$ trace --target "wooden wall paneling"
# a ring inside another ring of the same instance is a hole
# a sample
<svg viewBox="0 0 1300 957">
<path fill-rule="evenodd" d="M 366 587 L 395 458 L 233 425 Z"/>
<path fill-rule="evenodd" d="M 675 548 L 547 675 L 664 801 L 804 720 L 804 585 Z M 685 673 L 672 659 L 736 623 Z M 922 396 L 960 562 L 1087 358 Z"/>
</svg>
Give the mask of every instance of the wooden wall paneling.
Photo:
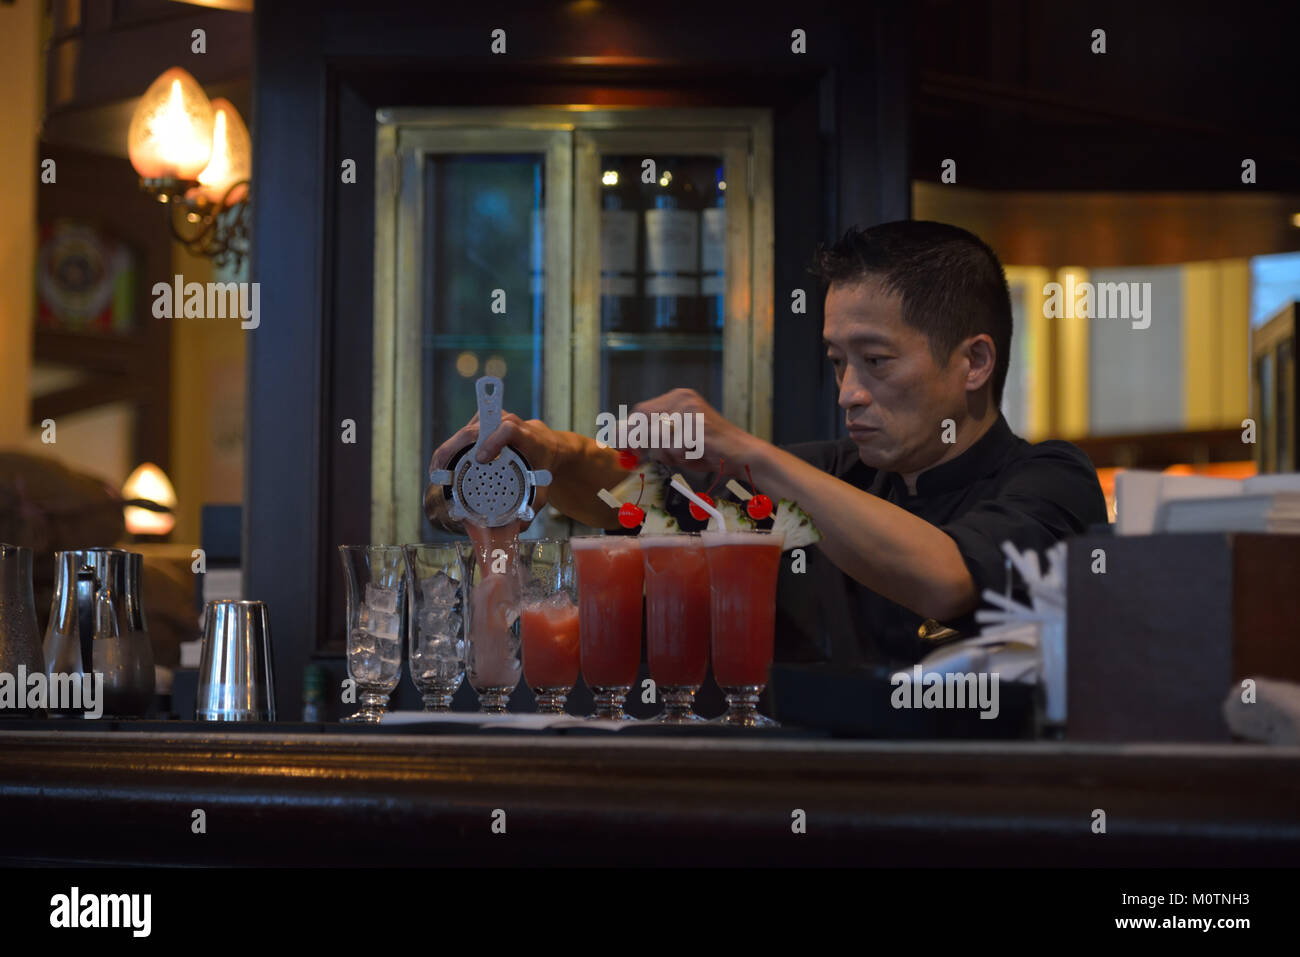
<svg viewBox="0 0 1300 957">
<path fill-rule="evenodd" d="M 326 396 L 327 340 L 323 261 L 327 223 L 325 160 L 326 79 L 321 52 L 319 19 L 285 4 L 262 4 L 255 11 L 254 181 L 252 280 L 261 283 L 262 325 L 249 332 L 247 459 L 244 498 L 244 594 L 269 603 L 278 706 L 287 718 L 300 708 L 302 668 L 315 646 L 322 623 L 325 504 L 331 497 L 325 443 L 339 441 L 323 414 L 330 408 Z"/>
</svg>

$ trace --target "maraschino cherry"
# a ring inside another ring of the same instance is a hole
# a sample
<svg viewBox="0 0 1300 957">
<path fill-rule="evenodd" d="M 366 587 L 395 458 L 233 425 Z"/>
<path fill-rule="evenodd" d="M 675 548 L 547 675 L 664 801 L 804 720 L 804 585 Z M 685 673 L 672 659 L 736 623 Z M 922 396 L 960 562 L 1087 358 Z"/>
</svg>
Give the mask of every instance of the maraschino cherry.
<svg viewBox="0 0 1300 957">
<path fill-rule="evenodd" d="M 640 473 L 641 487 L 638 496 L 637 503 L 626 502 L 621 505 L 618 512 L 618 522 L 625 528 L 631 529 L 636 527 L 642 523 L 645 517 L 645 511 L 638 505 L 644 491 L 644 473 Z"/>
<path fill-rule="evenodd" d="M 722 469 L 725 464 L 725 459 L 721 460 L 718 475 L 705 493 L 699 493 L 699 498 L 711 506 L 715 504 L 714 500 L 709 493 L 722 475 Z M 696 503 L 691 502 L 689 506 L 689 513 L 696 521 L 705 521 L 709 519 L 709 514 Z"/>
<path fill-rule="evenodd" d="M 633 451 L 624 449 L 618 451 L 618 463 L 621 468 L 630 471 L 635 469 L 639 463 L 639 456 Z"/>
<path fill-rule="evenodd" d="M 749 516 L 756 521 L 760 521 L 772 514 L 773 504 L 770 498 L 764 494 L 759 493 L 753 479 L 748 464 L 745 469 L 755 494 L 750 498 L 746 506 Z"/>
</svg>

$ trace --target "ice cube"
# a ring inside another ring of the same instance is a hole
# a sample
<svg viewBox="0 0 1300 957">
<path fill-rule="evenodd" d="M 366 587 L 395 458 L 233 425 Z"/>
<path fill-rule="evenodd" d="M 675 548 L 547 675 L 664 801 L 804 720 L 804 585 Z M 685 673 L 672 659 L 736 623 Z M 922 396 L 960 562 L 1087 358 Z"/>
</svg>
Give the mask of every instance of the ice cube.
<svg viewBox="0 0 1300 957">
<path fill-rule="evenodd" d="M 445 573 L 440 572 L 423 581 L 421 588 L 425 608 L 454 605 L 457 600 L 458 583 L 453 580 Z"/>
<path fill-rule="evenodd" d="M 358 628 L 349 637 L 349 651 L 355 651 L 359 653 L 372 654 L 377 651 L 377 645 L 375 635 L 366 629 Z"/>
<path fill-rule="evenodd" d="M 382 663 L 377 653 L 372 649 L 368 650 L 360 647 L 349 648 L 348 665 L 349 675 L 355 680 L 361 682 L 371 682 L 379 679 L 382 669 Z"/>
<path fill-rule="evenodd" d="M 445 608 L 426 608 L 421 611 L 417 623 L 420 637 L 425 637 L 443 634 L 454 634 L 459 631 L 461 623 L 461 617 L 459 613 L 453 610 Z"/>
<path fill-rule="evenodd" d="M 401 645 L 400 641 L 380 641 L 378 647 L 378 651 L 380 659 L 385 665 L 400 665 L 401 657 Z"/>
<path fill-rule="evenodd" d="M 426 661 L 459 661 L 463 654 L 463 643 L 452 636 L 437 636 L 427 640 L 421 640 L 416 646 L 414 657 Z"/>
<path fill-rule="evenodd" d="M 365 587 L 365 604 L 378 611 L 393 614 L 397 609 L 398 593 L 396 589 L 379 586 L 368 582 Z"/>
<path fill-rule="evenodd" d="M 400 638 L 400 615 L 393 613 L 384 612 L 372 609 L 371 614 L 370 630 L 378 638 L 391 640 Z"/>
</svg>

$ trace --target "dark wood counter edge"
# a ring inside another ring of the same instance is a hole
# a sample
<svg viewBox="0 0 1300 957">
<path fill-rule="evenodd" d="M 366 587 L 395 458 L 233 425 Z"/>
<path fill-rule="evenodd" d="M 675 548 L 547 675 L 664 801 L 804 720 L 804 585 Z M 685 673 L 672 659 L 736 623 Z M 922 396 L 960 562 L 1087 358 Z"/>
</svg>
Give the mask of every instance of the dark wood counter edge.
<svg viewBox="0 0 1300 957">
<path fill-rule="evenodd" d="M 1300 862 L 1300 749 L 1241 745 L 1121 745 L 688 739 L 634 739 L 486 734 L 464 736 L 33 731 L 0 731 L 0 815 L 25 827 L 10 830 L 0 861 L 189 864 L 504 864 L 541 862 L 637 864 L 1150 865 L 1294 865 Z M 206 834 L 191 831 L 195 809 L 204 810 Z M 506 834 L 491 829 L 495 810 L 505 811 Z M 806 812 L 807 832 L 793 833 L 795 811 Z M 1105 833 L 1094 833 L 1097 810 L 1105 813 Z"/>
</svg>

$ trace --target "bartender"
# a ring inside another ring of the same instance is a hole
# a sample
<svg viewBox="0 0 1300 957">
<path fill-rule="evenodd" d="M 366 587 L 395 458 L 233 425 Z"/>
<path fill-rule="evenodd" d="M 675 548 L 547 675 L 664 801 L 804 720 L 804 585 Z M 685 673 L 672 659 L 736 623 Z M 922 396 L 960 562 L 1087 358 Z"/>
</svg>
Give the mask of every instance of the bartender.
<svg viewBox="0 0 1300 957">
<path fill-rule="evenodd" d="M 933 222 L 900 221 L 847 232 L 836 244 L 818 249 L 812 271 L 825 287 L 823 341 L 834 372 L 849 438 L 776 447 L 728 421 L 694 390 L 678 389 L 636 405 L 635 412 L 703 414 L 703 457 L 687 459 L 685 448 L 643 451 L 672 468 L 715 471 L 742 476 L 748 464 L 755 485 L 773 499 L 791 498 L 811 516 L 823 536 L 801 571 L 784 561 L 777 588 L 776 661 L 833 661 L 847 665 L 912 663 L 929 651 L 939 622 L 962 634 L 975 634 L 974 614 L 985 588 L 1002 592 L 1008 585 L 1002 542 L 1041 551 L 1108 518 L 1094 466 L 1078 448 L 1062 440 L 1031 444 L 1013 433 L 999 410 L 1011 355 L 1012 313 L 1005 273 L 992 249 L 961 228 Z M 595 494 L 626 479 L 617 451 L 587 437 L 508 414 L 477 455 L 488 462 L 507 444 L 553 475 L 548 501 L 566 516 L 595 527 L 617 528 L 616 515 Z M 432 468 L 444 468 L 455 453 L 478 438 L 475 419 L 435 450 Z M 437 524 L 446 525 L 441 487 L 427 488 L 424 511 Z"/>
</svg>

